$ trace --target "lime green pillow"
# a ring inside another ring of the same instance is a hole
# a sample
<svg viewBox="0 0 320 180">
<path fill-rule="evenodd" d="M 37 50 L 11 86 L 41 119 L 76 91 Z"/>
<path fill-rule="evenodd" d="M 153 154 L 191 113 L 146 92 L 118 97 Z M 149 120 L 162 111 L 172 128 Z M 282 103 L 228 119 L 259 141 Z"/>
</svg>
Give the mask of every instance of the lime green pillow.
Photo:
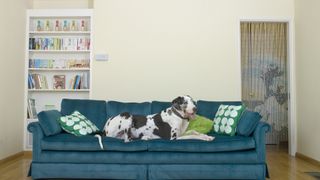
<svg viewBox="0 0 320 180">
<path fill-rule="evenodd" d="M 92 122 L 79 112 L 78 111 L 74 111 L 71 115 L 63 116 L 58 119 L 60 125 L 62 129 L 71 134 L 78 136 L 88 135 L 96 132 L 100 130 L 92 123 Z"/>
<path fill-rule="evenodd" d="M 198 115 L 196 115 L 195 119 L 190 120 L 189 123 L 188 127 L 185 133 L 186 134 L 188 134 L 188 131 L 193 130 L 194 130 L 200 133 L 206 134 L 208 133 L 212 130 L 213 126 L 213 121 L 205 117 Z"/>
<path fill-rule="evenodd" d="M 245 108 L 245 106 L 241 105 L 220 105 L 218 110 L 216 113 L 214 120 L 214 132 L 218 134 L 223 134 L 227 135 L 234 136 L 236 132 L 236 128 L 238 123 Z"/>
</svg>

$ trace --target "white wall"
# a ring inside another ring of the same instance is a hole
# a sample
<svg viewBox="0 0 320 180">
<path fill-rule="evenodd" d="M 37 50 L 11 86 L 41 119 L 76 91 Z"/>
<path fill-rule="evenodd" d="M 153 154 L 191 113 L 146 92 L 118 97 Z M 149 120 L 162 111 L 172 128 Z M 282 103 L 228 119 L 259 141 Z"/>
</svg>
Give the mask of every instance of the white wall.
<svg viewBox="0 0 320 180">
<path fill-rule="evenodd" d="M 25 35 L 25 12 L 30 1 L 12 0 L 8 1 L 0 1 L 0 20 L 1 24 L 0 33 L 0 37 L 1 41 L 0 46 L 0 80 L 1 84 L 0 93 L 0 112 L 1 116 L 0 121 L 0 159 L 22 151 L 23 141 L 23 108 L 24 100 L 23 102 L 24 82 L 24 69 Z"/>
<path fill-rule="evenodd" d="M 320 85 L 319 81 L 320 73 L 319 69 L 320 67 L 320 54 L 319 50 L 320 44 L 320 21 L 319 23 L 320 13 L 319 9 L 320 5 L 320 1 L 316 0 L 296 0 L 296 40 L 297 84 L 297 94 L 298 132 L 298 152 L 317 160 L 320 161 L 320 139 L 319 141 L 320 133 L 319 129 L 320 127 L 320 120 L 317 114 L 319 112 L 320 92 Z"/>
<path fill-rule="evenodd" d="M 94 36 L 94 49 L 96 53 L 109 53 L 110 62 L 93 62 L 93 98 L 102 99 L 111 99 L 128 101 L 161 100 L 169 100 L 180 94 L 189 94 L 196 99 L 219 100 L 241 100 L 240 62 L 239 57 L 239 19 L 243 17 L 256 18 L 284 18 L 292 18 L 294 14 L 294 4 L 293 0 L 201 0 L 137 0 L 133 1 L 119 0 L 94 0 Z"/>
</svg>

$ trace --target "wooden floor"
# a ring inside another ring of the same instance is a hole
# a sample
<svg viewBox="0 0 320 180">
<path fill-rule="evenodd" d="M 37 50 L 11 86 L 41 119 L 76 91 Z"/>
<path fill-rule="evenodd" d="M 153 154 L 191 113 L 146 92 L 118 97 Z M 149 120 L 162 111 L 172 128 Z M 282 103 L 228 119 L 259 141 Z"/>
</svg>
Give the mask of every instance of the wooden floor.
<svg viewBox="0 0 320 180">
<path fill-rule="evenodd" d="M 280 149 L 276 146 L 267 146 L 267 159 L 270 175 L 272 180 L 312 180 L 316 179 L 304 173 L 307 172 L 320 172 L 320 166 L 315 165 L 305 161 L 301 159 L 292 157 L 287 154 L 286 150 Z M 27 177 L 27 173 L 29 169 L 29 165 L 31 161 L 30 157 L 23 156 L 18 158 L 17 158 L 8 162 L 0 164 L 0 180 L 30 180 L 32 179 Z"/>
</svg>

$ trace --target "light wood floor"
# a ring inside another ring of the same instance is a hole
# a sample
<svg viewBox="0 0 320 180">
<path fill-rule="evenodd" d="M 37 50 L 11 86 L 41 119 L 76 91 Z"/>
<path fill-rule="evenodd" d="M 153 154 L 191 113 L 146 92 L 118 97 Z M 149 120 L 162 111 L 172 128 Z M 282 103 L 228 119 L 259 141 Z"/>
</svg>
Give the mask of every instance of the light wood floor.
<svg viewBox="0 0 320 180">
<path fill-rule="evenodd" d="M 304 173 L 307 172 L 320 172 L 320 166 L 315 165 L 305 161 L 301 159 L 292 157 L 287 154 L 286 150 L 280 149 L 275 146 L 267 146 L 267 159 L 270 175 L 272 180 L 312 180 L 316 179 Z M 31 161 L 30 157 L 24 156 L 10 161 L 5 163 L 0 164 L 0 180 L 31 180 L 31 178 L 26 177 L 29 169 L 29 165 Z"/>
</svg>

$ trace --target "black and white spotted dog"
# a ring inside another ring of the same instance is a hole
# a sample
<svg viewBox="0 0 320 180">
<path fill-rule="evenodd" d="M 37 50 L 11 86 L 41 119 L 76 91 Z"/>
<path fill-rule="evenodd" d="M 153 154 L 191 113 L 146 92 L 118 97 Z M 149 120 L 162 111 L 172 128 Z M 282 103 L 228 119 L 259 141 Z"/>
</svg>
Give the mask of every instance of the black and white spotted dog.
<svg viewBox="0 0 320 180">
<path fill-rule="evenodd" d="M 199 133 L 195 131 L 188 132 L 188 135 L 184 135 L 189 124 L 189 120 L 194 119 L 197 110 L 196 105 L 192 98 L 189 96 L 182 96 L 175 98 L 172 102 L 172 106 L 160 112 L 161 113 L 145 116 L 137 115 L 133 115 L 129 113 L 125 112 L 118 115 L 114 117 L 109 118 L 105 126 L 103 135 L 108 137 L 112 137 L 122 139 L 127 143 L 133 139 L 140 139 L 144 140 L 159 139 L 175 140 L 184 139 L 195 139 L 207 141 L 212 141 L 214 137 Z M 100 147 L 103 148 L 100 136 L 99 139 Z"/>
</svg>

